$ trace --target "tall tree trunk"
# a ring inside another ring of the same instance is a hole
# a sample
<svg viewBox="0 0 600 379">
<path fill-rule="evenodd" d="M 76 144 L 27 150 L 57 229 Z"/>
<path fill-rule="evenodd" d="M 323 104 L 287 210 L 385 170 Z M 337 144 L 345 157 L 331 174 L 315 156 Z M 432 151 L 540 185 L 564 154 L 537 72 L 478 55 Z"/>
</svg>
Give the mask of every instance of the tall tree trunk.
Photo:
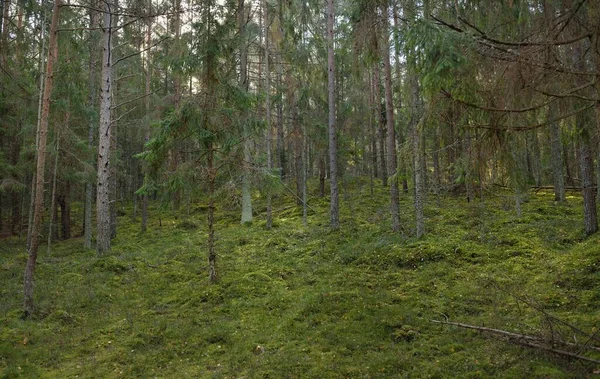
<svg viewBox="0 0 600 379">
<path fill-rule="evenodd" d="M 392 81 L 388 34 L 389 24 L 387 6 L 382 8 L 383 32 L 383 37 L 381 45 L 381 50 L 384 67 L 384 84 L 386 111 L 387 135 L 387 153 L 386 158 L 388 169 L 388 173 L 390 176 L 390 207 L 392 223 L 392 229 L 395 233 L 400 231 L 399 202 L 399 191 L 397 169 L 396 140 L 395 132 L 394 109 L 392 90 Z"/>
<path fill-rule="evenodd" d="M 57 35 L 59 12 L 61 5 L 61 0 L 55 0 L 54 4 L 50 29 L 49 46 L 44 89 L 40 119 L 40 127 L 38 133 L 38 151 L 36 167 L 36 187 L 30 248 L 24 276 L 24 317 L 28 317 L 34 311 L 33 286 L 33 279 L 39 246 L 43 212 L 44 194 L 44 177 L 46 154 L 46 146 L 50 106 L 54 75 L 53 74 L 54 65 L 57 59 L 58 50 Z"/>
<path fill-rule="evenodd" d="M 409 84 L 409 88 L 411 105 L 409 130 L 411 142 L 414 172 L 414 204 L 416 220 L 416 235 L 418 239 L 425 233 L 424 226 L 424 166 L 422 148 L 423 135 L 422 134 L 423 122 L 422 117 L 424 117 L 421 107 L 420 100 L 420 91 L 416 68 L 415 57 L 409 54 L 407 59 L 408 65 L 407 80 Z M 414 18 L 414 10 L 407 7 L 405 9 L 405 13 L 410 20 Z"/>
<path fill-rule="evenodd" d="M 547 108 L 547 122 L 549 123 L 550 141 L 550 148 L 552 172 L 555 200 L 562 203 L 566 201 L 564 174 L 564 168 L 560 126 L 557 120 L 559 105 L 557 99 L 556 103 L 549 104 Z M 552 1 L 544 1 L 543 6 L 544 6 L 545 22 L 547 29 L 551 32 L 554 21 L 555 8 Z M 552 45 L 548 45 L 546 49 L 546 63 L 550 66 L 554 64 L 555 56 L 555 49 Z M 550 87 L 551 92 L 556 92 L 556 85 L 551 82 Z M 550 75 L 550 81 L 554 80 L 553 75 Z"/>
<path fill-rule="evenodd" d="M 109 195 L 110 201 L 109 205 L 110 217 L 110 236 L 111 240 L 117 237 L 117 204 L 118 198 L 117 189 L 118 185 L 117 164 L 117 155 L 119 151 L 117 147 L 118 135 L 118 109 L 116 108 L 111 113 L 111 123 L 109 128 L 110 136 L 110 157 L 111 155 L 109 182 Z M 112 92 L 111 101 L 111 106 L 117 104 L 118 94 L 118 71 L 117 67 L 113 67 L 111 62 L 112 71 L 111 78 L 112 82 L 111 87 Z M 115 46 L 110 55 L 116 54 L 119 46 L 118 32 L 112 35 L 112 40 L 111 46 Z M 115 31 L 119 21 L 119 14 L 114 14 L 111 19 L 111 29 Z M 119 9 L 119 0 L 114 0 L 114 9 Z"/>
<path fill-rule="evenodd" d="M 46 80 L 43 68 L 44 64 L 45 46 L 45 28 L 40 26 L 40 37 L 41 43 L 39 53 L 40 58 L 38 64 L 38 70 L 40 74 L 39 88 L 40 86 L 38 101 L 38 115 L 36 129 L 36 153 L 35 160 L 37 161 L 37 156 L 39 149 L 39 133 L 41 125 L 43 110 L 43 105 L 44 87 Z M 31 247 L 32 234 L 35 202 L 36 175 L 32 175 L 31 189 L 28 216 L 28 225 L 26 245 L 27 250 L 29 251 Z M 46 8 L 44 8 L 42 23 L 41 25 L 45 25 L 46 21 Z"/>
<path fill-rule="evenodd" d="M 279 52 L 276 66 L 277 74 L 277 87 L 278 91 L 277 112 L 277 138 L 276 145 L 278 160 L 279 160 L 280 176 L 283 181 L 287 176 L 287 172 L 286 168 L 287 164 L 285 151 L 284 132 L 283 107 L 283 52 L 283 48 L 280 43 L 278 54 Z M 279 34 L 283 36 L 283 0 L 279 0 L 278 3 L 279 10 L 278 15 Z"/>
<path fill-rule="evenodd" d="M 337 181 L 337 145 L 336 130 L 335 91 L 335 72 L 334 49 L 334 0 L 328 0 L 328 14 L 327 31 L 328 53 L 328 99 L 329 109 L 328 124 L 329 146 L 330 176 L 330 192 L 331 196 L 330 203 L 330 220 L 331 228 L 335 230 L 339 229 L 339 195 Z"/>
<path fill-rule="evenodd" d="M 99 257 L 109 251 L 111 246 L 110 205 L 111 146 L 111 121 L 112 92 L 111 88 L 112 82 L 112 17 L 113 6 L 111 2 L 106 1 L 104 4 L 104 21 L 102 30 L 103 36 L 101 81 L 100 98 L 100 110 L 97 169 L 97 244 L 96 249 Z"/>
<path fill-rule="evenodd" d="M 150 139 L 150 135 L 151 131 L 150 126 L 150 104 L 151 82 L 151 59 L 150 59 L 149 51 L 146 52 L 145 73 L 145 109 L 147 121 L 146 120 L 144 140 L 146 144 Z M 141 231 L 145 232 L 147 228 L 149 197 L 147 187 L 146 190 L 142 196 L 141 225 Z M 150 17 L 147 22 L 146 37 L 145 35 L 146 43 L 146 49 L 151 45 L 152 31 L 152 20 Z M 144 181 L 146 186 L 148 179 L 149 181 L 148 173 L 146 173 Z"/>
<path fill-rule="evenodd" d="M 273 136 L 271 122 L 271 83 L 269 42 L 270 42 L 268 5 L 267 0 L 263 0 L 264 22 L 265 54 L 264 60 L 265 64 L 265 115 L 267 134 L 266 142 L 267 158 L 267 172 L 270 176 L 273 168 L 272 145 Z M 266 228 L 271 230 L 272 224 L 272 199 L 271 188 L 267 187 L 267 203 Z"/>
<path fill-rule="evenodd" d="M 96 108 L 98 95 L 97 90 L 98 73 L 97 70 L 98 56 L 97 52 L 99 44 L 98 32 L 94 29 L 98 27 L 99 23 L 99 13 L 95 10 L 90 10 L 90 37 L 89 52 L 90 56 L 89 60 L 88 93 L 88 109 L 92 110 Z M 91 180 L 87 180 L 85 184 L 84 228 L 84 248 L 91 249 L 92 231 L 93 182 Z M 97 121 L 94 117 L 90 117 L 88 124 L 88 146 L 91 150 L 94 145 L 94 140 L 95 124 Z M 96 6 L 96 1 L 92 1 L 92 9 Z M 92 161 L 91 165 L 95 164 Z"/>
<path fill-rule="evenodd" d="M 251 148 L 250 129 L 247 122 L 244 122 L 244 135 L 243 152 L 244 158 L 243 162 L 242 185 L 242 207 L 241 224 L 252 222 L 252 207 L 250 183 L 251 169 Z M 238 0 L 238 22 L 239 34 L 242 40 L 240 47 L 240 86 L 244 92 L 248 92 L 247 63 L 247 48 L 246 23 L 247 21 L 245 5 L 245 0 Z M 247 120 L 246 114 L 243 119 Z"/>
<path fill-rule="evenodd" d="M 395 47 L 395 64 L 396 80 L 398 88 L 402 88 L 402 79 L 400 63 L 400 28 L 397 3 L 394 1 L 393 6 L 394 35 Z M 402 188 L 404 193 L 408 193 L 407 164 L 405 158 L 401 156 L 400 161 L 399 173 L 402 181 Z M 401 147 L 404 143 L 404 131 L 401 123 L 399 123 L 398 132 L 398 141 Z M 398 100 L 396 107 L 398 112 L 400 112 L 402 108 L 402 94 L 399 89 L 397 96 Z"/>
</svg>

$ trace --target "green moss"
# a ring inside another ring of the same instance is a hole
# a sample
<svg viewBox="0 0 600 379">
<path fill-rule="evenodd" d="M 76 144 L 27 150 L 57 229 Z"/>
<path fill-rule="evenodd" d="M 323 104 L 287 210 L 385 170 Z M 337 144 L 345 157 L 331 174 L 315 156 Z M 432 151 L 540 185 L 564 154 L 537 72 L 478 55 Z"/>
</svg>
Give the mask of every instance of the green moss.
<svg viewBox="0 0 600 379">
<path fill-rule="evenodd" d="M 414 239 L 414 216 L 409 196 L 401 199 L 402 234 L 391 234 L 386 189 L 378 187 L 371 197 L 366 179 L 351 179 L 342 200 L 341 230 L 328 230 L 328 199 L 312 199 L 308 225 L 303 226 L 301 209 L 285 196 L 274 198 L 276 228 L 266 230 L 260 216 L 253 225 L 239 225 L 239 209 L 218 207 L 217 247 L 220 282 L 212 285 L 207 283 L 206 206 L 196 205 L 188 217 L 162 210 L 161 223 L 151 218 L 148 231 L 142 234 L 127 214 L 119 219 L 119 235 L 110 254 L 97 259 L 93 250 L 83 251 L 81 238 L 54 244 L 51 257 L 41 253 L 36 274 L 36 313 L 31 321 L 20 320 L 22 273 L 26 258 L 16 240 L 0 254 L 0 377 L 311 377 L 318 378 L 359 377 L 571 377 L 588 375 L 592 368 L 526 349 L 475 332 L 436 324 L 431 319 L 451 320 L 533 334 L 549 333 L 542 314 L 518 299 L 524 299 L 591 333 L 600 314 L 600 241 L 596 235 L 585 240 L 580 220 L 581 200 L 573 197 L 567 205 L 556 205 L 548 193 L 533 194 L 523 206 L 523 218 L 516 220 L 511 194 L 468 204 L 461 198 L 440 198 L 427 206 L 427 236 Z M 255 209 L 265 209 L 258 197 Z"/>
</svg>

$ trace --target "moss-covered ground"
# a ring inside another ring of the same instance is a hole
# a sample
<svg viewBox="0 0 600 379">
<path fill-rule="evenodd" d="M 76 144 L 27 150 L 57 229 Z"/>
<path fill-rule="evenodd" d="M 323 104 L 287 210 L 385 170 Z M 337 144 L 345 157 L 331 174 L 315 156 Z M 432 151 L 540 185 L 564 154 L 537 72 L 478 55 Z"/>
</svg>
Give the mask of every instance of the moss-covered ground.
<svg viewBox="0 0 600 379">
<path fill-rule="evenodd" d="M 486 194 L 484 201 L 466 203 L 463 197 L 428 197 L 426 237 L 415 240 L 412 229 L 414 221 L 410 195 L 402 195 L 403 233 L 390 233 L 386 189 L 377 187 L 371 196 L 367 181 L 349 181 L 342 198 L 341 230 L 328 230 L 328 199 L 312 198 L 307 226 L 302 223 L 302 210 L 282 193 L 275 204 L 275 227 L 266 231 L 264 217 L 259 215 L 253 225 L 239 225 L 239 209 L 219 204 L 217 234 L 219 283 L 210 286 L 207 281 L 206 206 L 195 204 L 190 213 L 162 211 L 160 227 L 155 211 L 146 234 L 139 233 L 139 220 L 133 223 L 129 207 L 119 219 L 119 234 L 109 255 L 99 258 L 94 251 L 83 250 L 81 237 L 54 244 L 50 256 L 42 248 L 35 277 L 37 311 L 31 319 L 21 320 L 22 278 L 26 256 L 18 240 L 0 240 L 0 377 L 102 378 L 107 377 L 238 378 L 515 377 L 581 377 L 592 375 L 599 367 L 520 346 L 476 331 L 432 323 L 431 319 L 455 321 L 542 336 L 553 335 L 583 344 L 600 326 L 600 236 L 583 236 L 580 195 L 570 196 L 566 205 L 557 205 L 549 192 L 530 193 L 518 219 L 510 193 Z M 257 194 L 255 205 L 258 210 L 264 205 Z M 584 353 L 599 360 L 600 354 Z M 575 325 L 581 332 L 564 325 Z"/>
</svg>

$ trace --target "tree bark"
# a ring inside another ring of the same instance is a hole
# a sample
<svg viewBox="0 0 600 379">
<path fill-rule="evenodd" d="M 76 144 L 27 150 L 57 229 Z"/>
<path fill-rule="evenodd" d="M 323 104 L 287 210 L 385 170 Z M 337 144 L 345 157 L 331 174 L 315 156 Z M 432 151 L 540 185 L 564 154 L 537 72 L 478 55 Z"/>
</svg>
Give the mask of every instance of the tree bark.
<svg viewBox="0 0 600 379">
<path fill-rule="evenodd" d="M 98 57 L 97 52 L 99 45 L 98 32 L 93 28 L 97 28 L 99 24 L 99 13 L 95 10 L 90 10 L 90 39 L 89 50 L 90 58 L 88 68 L 89 66 L 88 86 L 89 90 L 88 95 L 88 108 L 91 110 L 96 108 L 98 95 L 97 90 L 97 83 L 98 79 L 97 70 Z M 93 182 L 90 180 L 86 181 L 85 188 L 84 223 L 84 248 L 91 249 L 92 231 L 92 222 L 93 190 Z M 91 150 L 94 145 L 94 136 L 96 119 L 90 116 L 88 126 L 88 146 Z M 97 6 L 96 1 L 92 1 L 92 8 Z"/>
<path fill-rule="evenodd" d="M 111 240 L 117 237 L 117 207 L 118 197 L 117 190 L 118 184 L 117 167 L 117 155 L 119 152 L 117 144 L 118 138 L 118 107 L 111 111 L 111 122 L 109 130 L 110 134 L 110 151 L 111 160 L 110 165 L 109 188 L 109 197 L 110 201 L 109 205 L 110 217 L 110 236 Z M 111 107 L 118 102 L 118 78 L 118 71 L 117 67 L 113 67 L 111 62 L 112 71 L 111 78 L 112 82 L 111 87 L 112 92 L 111 101 Z M 110 47 L 115 46 L 110 55 L 116 54 L 120 44 L 117 32 L 111 35 L 113 40 Z M 115 30 L 119 22 L 119 15 L 114 14 L 111 18 L 111 30 Z M 114 0 L 114 8 L 119 10 L 119 0 Z"/>
<path fill-rule="evenodd" d="M 151 61 L 149 53 L 147 51 L 145 62 L 145 109 L 147 121 L 146 120 L 144 140 L 146 144 L 150 139 L 150 135 L 151 131 L 150 126 L 150 103 L 151 83 Z M 146 187 L 146 190 L 142 196 L 141 225 L 141 231 L 144 233 L 147 229 L 148 212 L 149 198 L 148 190 Z M 151 44 L 152 34 L 152 20 L 150 17 L 147 22 L 147 26 L 145 40 L 146 40 L 145 44 L 147 49 Z M 149 179 L 148 173 L 145 174 L 145 185 Z"/>
<path fill-rule="evenodd" d="M 584 131 L 579 142 L 579 152 L 582 181 L 582 187 L 584 214 L 584 226 L 586 235 L 590 235 L 598 231 L 598 227 L 596 201 L 596 187 L 594 181 L 594 168 L 592 154 L 591 138 L 586 130 Z"/>
<path fill-rule="evenodd" d="M 384 67 L 384 84 L 386 111 L 387 135 L 387 153 L 386 158 L 388 169 L 388 173 L 390 176 L 390 207 L 392 223 L 392 229 L 395 233 L 400 231 L 399 202 L 399 191 L 397 169 L 396 140 L 395 132 L 394 109 L 392 90 L 391 68 L 388 35 L 389 24 L 387 6 L 382 8 L 383 27 L 382 52 L 381 50 Z"/>
<path fill-rule="evenodd" d="M 331 228 L 335 230 L 339 229 L 339 195 L 337 183 L 337 148 L 335 102 L 335 72 L 334 49 L 334 0 L 328 0 L 328 14 L 327 31 L 328 53 L 328 101 L 329 107 L 328 124 L 329 146 L 330 176 L 330 192 L 331 196 L 330 203 L 330 220 Z"/>
<path fill-rule="evenodd" d="M 269 48 L 270 44 L 269 21 L 268 5 L 267 0 L 263 0 L 264 24 L 265 52 L 264 60 L 265 68 L 265 117 L 267 133 L 266 141 L 267 159 L 267 171 L 268 175 L 271 175 L 273 167 L 272 141 L 273 137 L 271 122 L 271 99 L 270 95 L 271 91 L 270 55 Z M 272 224 L 272 196 L 270 186 L 267 187 L 267 200 L 266 209 L 267 213 L 266 220 L 266 228 L 271 230 Z"/>
<path fill-rule="evenodd" d="M 57 178 L 58 166 L 60 147 L 60 134 L 61 133 L 57 132 L 56 137 L 56 148 L 52 181 L 51 205 L 50 210 L 50 220 L 48 228 L 47 249 L 48 256 L 51 252 L 51 246 L 52 240 L 57 238 L 57 232 L 55 232 L 56 224 L 56 204 Z"/>
<path fill-rule="evenodd" d="M 97 244 L 96 249 L 99 257 L 111 250 L 110 204 L 111 146 L 111 118 L 112 92 L 111 88 L 112 82 L 112 14 L 112 3 L 106 1 L 104 4 L 104 21 L 102 30 L 103 36 L 101 84 L 100 93 L 100 111 L 98 149 L 97 170 L 98 170 L 97 183 Z"/>
<path fill-rule="evenodd" d="M 244 134 L 243 153 L 244 157 L 243 162 L 242 185 L 242 207 L 241 224 L 252 222 L 252 207 L 250 181 L 251 171 L 251 150 L 250 129 L 246 120 L 244 123 Z M 245 0 L 238 0 L 238 22 L 239 34 L 242 40 L 240 47 L 240 86 L 244 92 L 248 92 L 247 65 L 247 52 L 246 19 Z M 245 114 L 242 119 L 247 120 L 247 116 Z"/>
<path fill-rule="evenodd" d="M 40 127 L 38 133 L 38 151 L 36 167 L 36 187 L 30 248 L 24 276 L 24 317 L 29 317 L 32 313 L 34 309 L 33 288 L 33 279 L 39 246 L 43 212 L 44 194 L 44 177 L 46 154 L 46 149 L 49 115 L 54 75 L 53 70 L 57 59 L 58 49 L 57 33 L 60 7 L 61 7 L 61 0 L 55 0 L 54 4 L 50 29 L 49 46 L 41 113 L 40 118 Z"/>
<path fill-rule="evenodd" d="M 388 186 L 387 156 L 385 147 L 386 145 L 386 133 L 385 129 L 386 121 L 384 120 L 381 103 L 381 99 L 380 82 L 381 78 L 379 66 L 379 62 L 375 62 L 374 67 L 373 87 L 374 95 L 374 105 L 375 119 L 377 126 L 377 131 L 379 142 L 379 153 L 380 157 L 379 161 L 380 167 L 380 172 L 383 186 Z"/>
</svg>

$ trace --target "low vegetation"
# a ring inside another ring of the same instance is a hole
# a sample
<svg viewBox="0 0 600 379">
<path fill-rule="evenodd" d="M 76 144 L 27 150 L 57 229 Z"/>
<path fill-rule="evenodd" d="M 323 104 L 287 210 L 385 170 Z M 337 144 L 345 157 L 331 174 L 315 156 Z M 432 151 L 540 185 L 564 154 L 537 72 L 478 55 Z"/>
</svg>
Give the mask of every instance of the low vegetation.
<svg viewBox="0 0 600 379">
<path fill-rule="evenodd" d="M 22 274 L 27 257 L 19 240 L 2 240 L 0 251 L 0 377 L 173 377 L 253 378 L 498 377 L 579 377 L 593 374 L 600 366 L 526 347 L 479 332 L 436 323 L 431 320 L 460 322 L 582 344 L 592 344 L 600 317 L 600 236 L 585 237 L 581 220 L 581 196 L 571 195 L 565 205 L 555 204 L 553 194 L 545 192 L 530 193 L 518 219 L 511 193 L 485 193 L 484 198 L 468 204 L 463 197 L 428 197 L 426 237 L 417 240 L 408 225 L 414 225 L 412 199 L 404 193 L 401 202 L 404 229 L 401 234 L 391 234 L 387 205 L 387 190 L 376 185 L 373 197 L 366 182 L 354 180 L 341 195 L 341 230 L 328 231 L 328 199 L 312 198 L 307 225 L 303 225 L 301 207 L 292 206 L 294 200 L 281 194 L 274 205 L 275 226 L 267 231 L 260 214 L 252 225 L 239 225 L 239 210 L 220 203 L 217 215 L 219 283 L 208 285 L 205 220 L 206 208 L 202 203 L 192 207 L 190 213 L 161 211 L 160 226 L 156 209 L 145 233 L 139 233 L 139 220 L 132 222 L 132 209 L 125 207 L 119 220 L 119 233 L 110 254 L 98 259 L 94 250 L 83 250 L 80 237 L 55 244 L 50 254 L 41 254 L 36 273 L 36 314 L 22 321 Z M 581 355 L 600 360 L 600 353 L 580 351 Z M 260 210 L 261 198 L 254 198 Z"/>
</svg>

